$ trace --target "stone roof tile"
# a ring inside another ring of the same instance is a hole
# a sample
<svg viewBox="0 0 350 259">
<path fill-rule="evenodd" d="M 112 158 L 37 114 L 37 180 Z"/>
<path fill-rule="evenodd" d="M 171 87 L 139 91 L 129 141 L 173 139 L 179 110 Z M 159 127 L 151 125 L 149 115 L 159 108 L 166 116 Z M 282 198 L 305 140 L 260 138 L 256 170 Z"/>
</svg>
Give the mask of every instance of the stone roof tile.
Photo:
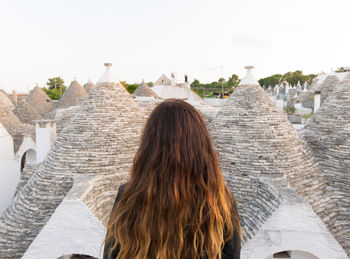
<svg viewBox="0 0 350 259">
<path fill-rule="evenodd" d="M 46 94 L 39 86 L 35 86 L 30 92 L 26 100 L 40 115 L 43 115 L 50 111 L 53 107 L 53 103 L 49 97 Z"/>
<path fill-rule="evenodd" d="M 159 98 L 157 94 L 143 81 L 137 88 L 134 92 L 133 95 L 134 96 L 148 97 Z"/>
<path fill-rule="evenodd" d="M 343 82 L 337 85 L 314 115 L 303 131 L 303 136 L 313 150 L 314 154 L 318 160 L 325 180 L 327 185 L 327 195 L 322 199 L 330 199 L 328 208 L 326 208 L 328 213 L 322 218 L 331 232 L 343 247 L 350 257 L 350 173 L 350 111 L 350 75 L 349 78 L 343 80 Z"/>
<path fill-rule="evenodd" d="M 19 119 L 11 110 L 9 106 L 0 98 L 0 121 L 4 127 L 12 137 L 14 142 L 14 152 L 16 153 L 18 150 L 25 136 L 28 136 L 35 140 L 35 134 L 34 127 L 30 125 L 26 124 L 23 124 Z"/>
<path fill-rule="evenodd" d="M 77 105 L 77 103 L 83 100 L 87 97 L 88 93 L 86 91 L 83 86 L 81 86 L 75 79 L 66 90 L 57 103 L 56 108 L 67 108 L 71 106 Z"/>
<path fill-rule="evenodd" d="M 144 121 L 140 114 L 139 108 L 129 93 L 118 83 L 99 83 L 81 106 L 78 113 L 74 116 L 58 137 L 54 146 L 46 158 L 27 183 L 18 193 L 13 202 L 4 212 L 0 221 L 0 252 L 3 257 L 20 258 L 54 212 L 72 186 L 74 177 L 78 175 L 105 176 L 115 176 L 128 173 L 130 169 L 137 147 Z"/>
<path fill-rule="evenodd" d="M 94 84 L 89 80 L 86 84 L 83 85 L 84 88 L 88 94 L 91 93 L 92 89 L 94 88 Z"/>
<path fill-rule="evenodd" d="M 239 211 L 243 216 L 243 228 L 250 238 L 279 204 L 278 194 L 270 190 L 272 189 L 285 188 L 291 186 L 312 206 L 317 213 L 324 211 L 323 205 L 319 203 L 319 197 L 322 193 L 324 186 L 321 181 L 320 172 L 311 151 L 293 128 L 282 111 L 274 105 L 261 87 L 257 85 L 240 85 L 235 90 L 228 101 L 226 106 L 221 109 L 211 124 L 211 132 L 218 151 L 222 171 L 233 193 L 237 198 L 239 205 Z"/>
<path fill-rule="evenodd" d="M 19 100 L 19 101 L 16 107 L 13 111 L 14 114 L 19 118 L 22 123 L 30 124 L 34 125 L 33 120 L 40 120 L 44 118 L 25 100 Z"/>
</svg>

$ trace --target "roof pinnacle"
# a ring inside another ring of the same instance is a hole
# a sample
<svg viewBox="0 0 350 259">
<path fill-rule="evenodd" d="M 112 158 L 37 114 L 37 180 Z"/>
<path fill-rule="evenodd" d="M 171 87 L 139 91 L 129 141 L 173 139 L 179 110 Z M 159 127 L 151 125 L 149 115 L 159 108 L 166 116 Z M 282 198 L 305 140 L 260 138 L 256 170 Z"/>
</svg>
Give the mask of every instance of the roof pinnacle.
<svg viewBox="0 0 350 259">
<path fill-rule="evenodd" d="M 253 66 L 245 66 L 245 69 L 247 69 L 247 73 L 245 77 L 243 78 L 239 84 L 240 85 L 260 85 L 253 75 L 252 70 L 255 67 Z"/>
</svg>

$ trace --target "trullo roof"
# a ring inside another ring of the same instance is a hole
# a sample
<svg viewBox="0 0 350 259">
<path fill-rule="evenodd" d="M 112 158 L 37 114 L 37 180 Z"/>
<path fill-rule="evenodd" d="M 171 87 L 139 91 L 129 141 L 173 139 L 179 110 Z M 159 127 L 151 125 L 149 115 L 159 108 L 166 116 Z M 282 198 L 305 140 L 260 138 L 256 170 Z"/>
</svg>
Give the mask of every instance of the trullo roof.
<svg viewBox="0 0 350 259">
<path fill-rule="evenodd" d="M 139 109 L 131 96 L 119 82 L 106 82 L 100 81 L 90 95 L 83 102 L 78 112 L 58 137 L 54 146 L 46 158 L 27 183 L 17 194 L 12 204 L 4 212 L 0 220 L 0 254 L 6 258 L 20 258 L 41 230 L 72 187 L 75 176 L 115 176 L 122 175 L 126 177 L 130 169 L 134 155 L 138 146 L 139 137 L 143 123 Z"/>
<path fill-rule="evenodd" d="M 280 109 L 276 107 L 266 94 L 261 86 L 255 80 L 243 80 L 244 84 L 239 85 L 235 90 L 228 101 L 226 106 L 222 108 L 211 124 L 212 132 L 219 154 L 223 174 L 226 178 L 228 185 L 238 201 L 239 211 L 242 217 L 242 225 L 248 237 L 252 237 L 261 224 L 265 222 L 280 203 L 279 191 L 291 186 L 318 212 L 322 209 L 317 202 L 323 186 L 320 180 L 320 172 L 315 163 L 311 152 Z"/>
</svg>

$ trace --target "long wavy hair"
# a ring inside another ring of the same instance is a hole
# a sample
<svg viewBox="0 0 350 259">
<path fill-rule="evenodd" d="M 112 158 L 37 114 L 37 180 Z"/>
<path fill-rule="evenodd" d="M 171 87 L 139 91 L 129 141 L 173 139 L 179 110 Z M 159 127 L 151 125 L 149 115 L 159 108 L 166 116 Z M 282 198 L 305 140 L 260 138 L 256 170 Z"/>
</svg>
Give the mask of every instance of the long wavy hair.
<svg viewBox="0 0 350 259">
<path fill-rule="evenodd" d="M 113 245 L 109 252 L 109 256 L 116 247 L 119 251 L 117 259 L 138 259 L 151 258 L 164 259 L 187 258 L 199 258 L 206 256 L 210 259 L 221 258 L 221 252 L 225 242 L 233 236 L 234 231 L 241 232 L 237 213 L 233 206 L 234 198 L 225 185 L 207 128 L 200 114 L 189 104 L 180 100 L 172 99 L 163 102 L 156 107 L 151 114 L 144 128 L 139 147 L 133 163 L 130 180 L 126 186 L 119 202 L 111 213 L 107 234 L 105 242 L 113 241 Z"/>
</svg>

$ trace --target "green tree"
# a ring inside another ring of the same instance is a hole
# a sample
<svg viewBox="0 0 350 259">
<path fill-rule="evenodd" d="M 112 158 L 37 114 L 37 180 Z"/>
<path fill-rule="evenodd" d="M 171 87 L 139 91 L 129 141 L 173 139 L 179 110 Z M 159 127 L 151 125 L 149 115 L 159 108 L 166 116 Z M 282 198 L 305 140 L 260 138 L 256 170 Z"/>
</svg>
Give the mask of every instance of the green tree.
<svg viewBox="0 0 350 259">
<path fill-rule="evenodd" d="M 201 87 L 200 81 L 196 79 L 191 83 L 191 88 L 197 88 Z"/>
<path fill-rule="evenodd" d="M 128 84 L 126 81 L 122 81 L 120 82 L 124 87 L 130 94 L 134 93 L 134 92 L 140 84 L 136 83 L 132 84 Z"/>
<path fill-rule="evenodd" d="M 49 96 L 51 100 L 59 100 L 63 94 L 65 92 L 66 88 L 67 87 L 63 86 L 59 89 L 49 89 L 45 87 L 40 88 Z"/>
<path fill-rule="evenodd" d="M 231 88 L 235 87 L 239 84 L 240 80 L 238 76 L 239 75 L 233 74 L 232 74 L 231 78 L 230 76 L 227 82 L 226 83 L 227 88 L 231 89 Z"/>
<path fill-rule="evenodd" d="M 219 78 L 218 82 L 223 83 L 225 83 L 226 80 L 223 78 Z"/>
<path fill-rule="evenodd" d="M 52 77 L 54 78 L 49 78 L 47 83 L 45 84 L 47 85 L 49 90 L 55 89 L 59 89 L 59 90 L 64 87 L 67 87 L 64 84 L 64 80 L 62 78 L 58 77 Z"/>
<path fill-rule="evenodd" d="M 340 67 L 338 68 L 337 68 L 336 72 L 335 70 L 336 73 L 345 72 L 345 71 L 344 67 Z"/>
<path fill-rule="evenodd" d="M 311 85 L 313 81 L 317 76 L 316 74 L 310 74 L 308 75 L 307 76 L 307 81 L 306 82 L 310 85 Z"/>
<path fill-rule="evenodd" d="M 264 78 L 263 78 L 258 81 L 261 86 L 265 86 L 266 87 L 270 86 L 275 87 L 275 85 L 280 84 L 283 82 L 284 78 L 281 74 L 274 74 L 274 75 Z"/>
<path fill-rule="evenodd" d="M 296 112 L 296 108 L 294 107 L 290 107 L 286 106 L 288 107 L 284 107 L 284 111 L 289 115 L 291 115 L 295 113 Z"/>
<path fill-rule="evenodd" d="M 240 80 L 236 74 L 232 74 L 232 75 L 227 81 L 223 78 L 219 78 L 218 81 L 214 81 L 210 83 L 202 83 L 197 79 L 196 79 L 191 83 L 191 87 L 194 92 L 203 97 L 205 96 L 208 97 L 212 97 L 215 95 L 220 95 L 222 92 L 222 88 L 223 86 L 225 95 L 231 94 L 233 91 L 234 87 L 235 87 L 239 84 Z"/>
<path fill-rule="evenodd" d="M 288 82 L 289 84 L 293 85 L 297 85 L 297 84 L 299 80 L 300 84 L 304 84 L 308 79 L 309 78 L 305 75 L 303 73 L 301 70 L 297 70 L 293 72 L 287 72 L 287 73 L 283 75 L 284 80 Z"/>
<path fill-rule="evenodd" d="M 280 84 L 285 81 L 292 85 L 296 85 L 299 80 L 300 84 L 304 84 L 306 82 L 310 85 L 317 76 L 318 75 L 314 74 L 304 75 L 302 71 L 298 70 L 293 72 L 288 72 L 283 75 L 279 74 L 275 74 L 268 77 L 262 78 L 258 81 L 261 86 L 265 86 L 266 87 L 270 86 L 274 87 L 275 85 Z"/>
</svg>

